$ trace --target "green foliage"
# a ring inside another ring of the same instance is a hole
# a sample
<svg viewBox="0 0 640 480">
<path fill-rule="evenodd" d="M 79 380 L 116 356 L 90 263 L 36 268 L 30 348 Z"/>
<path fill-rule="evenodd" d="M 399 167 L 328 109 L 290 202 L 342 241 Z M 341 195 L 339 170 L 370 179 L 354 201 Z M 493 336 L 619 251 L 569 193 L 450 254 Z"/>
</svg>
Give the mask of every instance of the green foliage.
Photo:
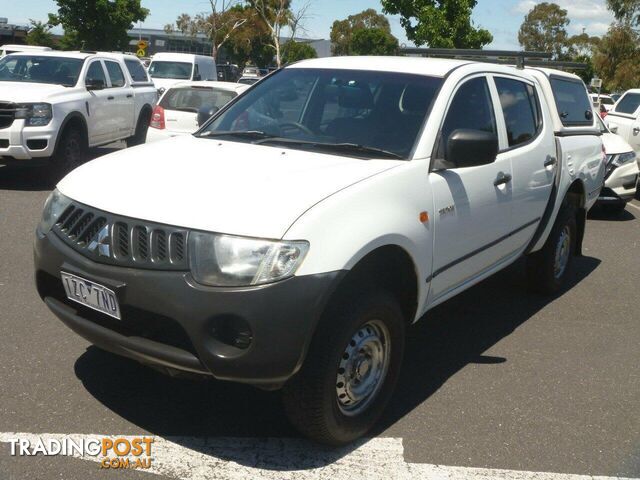
<svg viewBox="0 0 640 480">
<path fill-rule="evenodd" d="M 569 37 L 566 28 L 570 22 L 567 16 L 567 10 L 560 8 L 557 4 L 544 2 L 533 7 L 525 17 L 518 34 L 518 40 L 521 46 L 526 50 L 552 53 L 554 60 L 566 58 L 569 44 Z"/>
<path fill-rule="evenodd" d="M 262 68 L 269 66 L 272 62 L 274 54 L 274 50 L 271 45 L 271 37 L 265 25 L 257 16 L 251 8 L 247 6 L 237 6 L 232 9 L 239 13 L 248 20 L 241 26 L 237 29 L 225 44 L 225 50 L 228 54 L 232 62 L 242 66 L 250 63 Z"/>
<path fill-rule="evenodd" d="M 602 79 L 606 89 L 611 91 L 627 89 L 637 87 L 640 76 L 640 36 L 627 24 L 618 24 L 611 27 L 605 36 L 601 40 L 594 58 L 594 64 L 596 71 Z"/>
<path fill-rule="evenodd" d="M 141 0 L 56 0 L 58 7 L 58 14 L 49 14 L 49 24 L 53 26 L 61 25 L 64 29 L 67 39 L 63 43 L 66 48 L 83 48 L 93 50 L 127 50 L 129 43 L 129 38 L 127 32 L 132 27 L 134 23 L 145 19 L 149 13 L 149 10 L 141 6 Z"/>
<path fill-rule="evenodd" d="M 418 46 L 426 44 L 433 48 L 480 48 L 492 42 L 493 38 L 489 31 L 481 28 L 475 28 L 471 20 L 472 9 L 477 5 L 477 0 L 382 0 L 383 10 L 389 14 L 397 14 L 401 16 L 400 22 L 406 32 L 408 39 L 414 42 Z"/>
<path fill-rule="evenodd" d="M 397 54 L 399 46 L 396 38 L 388 32 L 380 28 L 374 28 L 370 29 L 359 29 L 354 31 L 351 42 L 351 53 L 355 55 L 393 55 Z"/>
<path fill-rule="evenodd" d="M 26 37 L 26 43 L 29 45 L 33 45 L 50 47 L 54 47 L 55 45 L 52 34 L 50 32 L 50 26 L 40 21 L 36 21 L 32 19 L 30 21 L 31 26 Z"/>
<path fill-rule="evenodd" d="M 607 0 L 608 8 L 613 12 L 615 17 L 619 22 L 631 25 L 632 26 L 640 26 L 640 0 Z"/>
<path fill-rule="evenodd" d="M 317 53 L 315 49 L 307 43 L 293 41 L 289 41 L 283 46 L 282 61 L 284 65 L 306 59 L 317 58 Z"/>
<path fill-rule="evenodd" d="M 340 56 L 352 54 L 352 37 L 355 31 L 361 29 L 379 29 L 391 35 L 390 25 L 387 18 L 373 9 L 368 9 L 360 13 L 350 16 L 343 20 L 335 20 L 331 29 L 330 38 L 332 45 L 333 55 Z"/>
</svg>

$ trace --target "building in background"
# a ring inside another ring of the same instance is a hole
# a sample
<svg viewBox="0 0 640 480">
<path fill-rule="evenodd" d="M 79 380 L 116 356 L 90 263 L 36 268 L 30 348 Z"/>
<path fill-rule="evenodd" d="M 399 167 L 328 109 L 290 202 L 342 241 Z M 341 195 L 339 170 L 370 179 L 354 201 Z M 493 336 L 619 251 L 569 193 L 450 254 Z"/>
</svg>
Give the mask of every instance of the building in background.
<svg viewBox="0 0 640 480">
<path fill-rule="evenodd" d="M 9 24 L 7 17 L 0 17 L 0 45 L 9 44 L 23 44 L 26 42 L 26 38 L 29 28 L 27 25 L 19 25 Z"/>
</svg>

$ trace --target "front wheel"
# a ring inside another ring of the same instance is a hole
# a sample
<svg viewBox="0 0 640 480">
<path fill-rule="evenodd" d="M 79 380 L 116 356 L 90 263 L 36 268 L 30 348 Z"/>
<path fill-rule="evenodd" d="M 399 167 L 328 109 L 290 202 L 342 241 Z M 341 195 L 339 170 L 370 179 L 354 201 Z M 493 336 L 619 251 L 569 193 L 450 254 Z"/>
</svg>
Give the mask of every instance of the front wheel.
<svg viewBox="0 0 640 480">
<path fill-rule="evenodd" d="M 126 139 L 126 144 L 128 148 L 135 146 L 140 145 L 146 142 L 147 133 L 149 128 L 150 120 L 150 113 L 143 111 L 140 115 L 136 127 L 135 135 Z"/>
<path fill-rule="evenodd" d="M 367 433 L 375 424 L 392 395 L 399 373 L 404 350 L 405 320 L 398 304 L 394 297 L 383 291 L 377 291 L 345 302 L 330 309 L 316 333 L 302 369 L 284 388 L 283 395 L 285 410 L 292 424 L 303 434 L 318 442 L 334 446 L 346 444 Z"/>
<path fill-rule="evenodd" d="M 53 157 L 54 173 L 55 177 L 61 177 L 84 163 L 86 159 L 86 145 L 83 137 L 79 130 L 73 128 L 69 128 L 63 132 Z"/>
<path fill-rule="evenodd" d="M 570 274 L 575 252 L 577 239 L 576 212 L 575 208 L 566 203 L 560 210 L 547 240 L 541 250 L 529 255 L 527 259 L 527 270 L 529 285 L 532 290 L 546 294 L 557 293 L 564 285 Z"/>
</svg>

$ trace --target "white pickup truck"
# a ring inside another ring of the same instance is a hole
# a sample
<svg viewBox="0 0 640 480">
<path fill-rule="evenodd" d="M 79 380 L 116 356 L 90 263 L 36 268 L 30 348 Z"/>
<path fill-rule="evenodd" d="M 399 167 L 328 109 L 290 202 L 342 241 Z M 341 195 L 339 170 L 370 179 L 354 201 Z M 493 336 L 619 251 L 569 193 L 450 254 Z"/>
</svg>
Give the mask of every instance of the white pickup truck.
<svg viewBox="0 0 640 480">
<path fill-rule="evenodd" d="M 152 111 L 157 99 L 157 93 L 139 60 L 131 55 L 105 53 L 44 51 L 14 53 L 0 59 L 0 163 L 14 160 L 51 159 L 56 172 L 66 172 L 83 163 L 87 148 L 126 139 L 128 146 L 144 143 Z"/>
<path fill-rule="evenodd" d="M 63 179 L 47 201 L 35 240 L 36 288 L 46 304 L 68 327 L 98 346 L 166 371 L 196 373 L 271 389 L 282 388 L 285 408 L 293 424 L 307 436 L 331 445 L 344 444 L 368 432 L 391 397 L 400 370 L 407 328 L 436 306 L 526 255 L 531 286 L 541 292 L 557 292 L 570 274 L 573 257 L 580 254 L 587 212 L 597 199 L 604 177 L 604 152 L 586 88 L 578 76 L 549 70 L 525 69 L 457 60 L 392 57 L 338 57 L 299 62 L 272 74 L 222 108 L 197 133 L 112 154 L 83 165 Z"/>
<path fill-rule="evenodd" d="M 605 118 L 605 122 L 611 132 L 619 135 L 630 144 L 636 153 L 640 156 L 640 89 L 634 89 L 626 91 L 622 96 L 609 111 L 608 115 Z"/>
</svg>

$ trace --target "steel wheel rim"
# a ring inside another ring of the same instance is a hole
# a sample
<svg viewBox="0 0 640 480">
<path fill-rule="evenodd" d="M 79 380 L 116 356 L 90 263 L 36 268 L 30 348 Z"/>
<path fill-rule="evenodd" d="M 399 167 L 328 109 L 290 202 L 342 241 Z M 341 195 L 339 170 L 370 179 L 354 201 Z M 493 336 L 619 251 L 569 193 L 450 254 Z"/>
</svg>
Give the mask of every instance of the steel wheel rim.
<svg viewBox="0 0 640 480">
<path fill-rule="evenodd" d="M 387 328 L 380 320 L 372 320 L 359 327 L 345 348 L 339 362 L 336 379 L 336 398 L 339 409 L 344 415 L 352 416 L 358 415 L 368 407 L 378 394 L 388 371 L 390 360 L 390 336 Z"/>
<path fill-rule="evenodd" d="M 77 139 L 71 137 L 67 142 L 65 150 L 66 163 L 70 168 L 74 168 L 80 164 L 80 145 Z"/>
<path fill-rule="evenodd" d="M 561 233 L 556 246 L 554 266 L 554 276 L 557 280 L 563 275 L 566 270 L 569 261 L 571 241 L 571 235 L 569 227 L 565 226 Z"/>
</svg>

